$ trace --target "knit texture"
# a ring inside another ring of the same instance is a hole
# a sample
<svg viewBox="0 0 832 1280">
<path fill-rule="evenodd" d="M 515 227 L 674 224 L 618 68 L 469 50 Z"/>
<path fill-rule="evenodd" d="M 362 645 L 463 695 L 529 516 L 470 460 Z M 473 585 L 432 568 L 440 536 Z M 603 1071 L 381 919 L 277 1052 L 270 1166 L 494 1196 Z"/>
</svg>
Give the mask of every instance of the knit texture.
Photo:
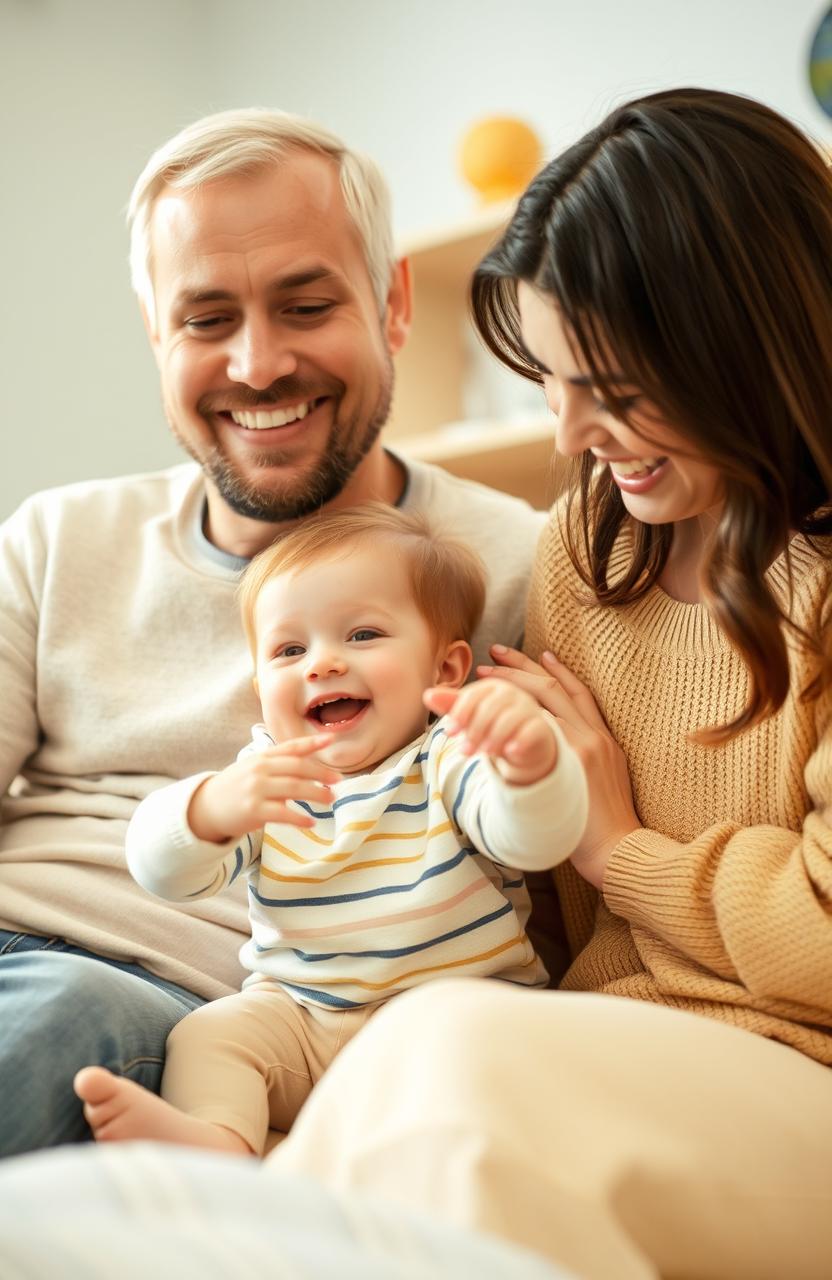
<svg viewBox="0 0 832 1280">
<path fill-rule="evenodd" d="M 817 657 L 789 634 L 791 691 L 779 713 L 720 747 L 701 746 L 688 739 L 696 729 L 731 721 L 745 705 L 749 682 L 744 664 L 702 604 L 678 603 L 656 586 L 637 603 L 619 608 L 595 606 L 570 563 L 556 515 L 542 539 L 530 600 L 525 649 L 535 660 L 547 647 L 590 687 L 628 762 L 636 810 L 644 826 L 626 838 L 611 855 L 601 896 L 567 863 L 553 871 L 572 960 L 561 987 L 621 995 L 706 1014 L 789 1044 L 824 1063 L 832 1063 L 832 692 L 806 703 L 799 696 L 817 671 Z M 797 536 L 790 547 L 794 586 L 790 617 L 811 634 L 815 631 L 830 590 L 832 539 L 814 548 Z M 768 570 L 767 579 L 783 606 L 790 607 L 788 568 L 784 554 Z"/>
</svg>

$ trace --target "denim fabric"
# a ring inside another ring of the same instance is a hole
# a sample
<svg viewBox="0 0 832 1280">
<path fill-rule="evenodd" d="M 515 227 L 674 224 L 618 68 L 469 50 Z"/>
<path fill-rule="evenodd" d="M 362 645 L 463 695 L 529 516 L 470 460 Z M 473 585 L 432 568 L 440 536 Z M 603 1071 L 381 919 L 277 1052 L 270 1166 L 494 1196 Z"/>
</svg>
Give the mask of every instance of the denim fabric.
<svg viewBox="0 0 832 1280">
<path fill-rule="evenodd" d="M 72 1084 L 74 1073 L 84 1065 L 100 1064 L 157 1092 L 160 1084 L 165 1042 L 170 1030 L 186 1013 L 203 1003 L 202 999 L 136 965 L 102 958 L 64 941 L 0 930 L 0 1155 L 10 1155 L 91 1138 Z"/>
</svg>

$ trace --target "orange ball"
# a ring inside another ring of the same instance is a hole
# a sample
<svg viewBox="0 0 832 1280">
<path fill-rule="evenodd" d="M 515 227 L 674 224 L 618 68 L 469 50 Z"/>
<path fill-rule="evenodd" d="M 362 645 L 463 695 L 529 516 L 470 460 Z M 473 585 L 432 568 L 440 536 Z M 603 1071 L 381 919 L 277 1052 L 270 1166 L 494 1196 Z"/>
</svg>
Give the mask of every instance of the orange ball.
<svg viewBox="0 0 832 1280">
<path fill-rule="evenodd" d="M 542 163 L 542 144 L 534 130 L 522 120 L 510 117 L 495 116 L 483 119 L 473 125 L 462 139 L 459 158 L 460 168 L 465 178 L 480 194 L 482 200 L 487 203 L 509 199 L 519 194 L 538 171 Z"/>
</svg>

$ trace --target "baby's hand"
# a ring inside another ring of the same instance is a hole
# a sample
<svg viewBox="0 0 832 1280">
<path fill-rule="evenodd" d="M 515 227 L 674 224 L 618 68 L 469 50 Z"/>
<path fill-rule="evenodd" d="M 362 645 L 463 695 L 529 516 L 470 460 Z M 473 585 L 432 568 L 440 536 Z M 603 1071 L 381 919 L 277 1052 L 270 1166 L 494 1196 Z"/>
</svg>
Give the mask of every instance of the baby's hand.
<svg viewBox="0 0 832 1280">
<path fill-rule="evenodd" d="M 193 834 L 199 839 L 220 844 L 261 828 L 268 822 L 286 823 L 300 827 L 312 827 L 315 820 L 310 816 L 288 806 L 287 801 L 304 799 L 326 804 L 332 800 L 331 784 L 337 782 L 341 775 L 334 769 L 313 758 L 313 753 L 330 744 L 334 735 L 324 733 L 289 741 L 247 756 L 207 779 L 193 793 L 186 818 Z"/>
<path fill-rule="evenodd" d="M 427 690 L 424 696 L 425 706 L 438 714 L 447 716 L 447 730 L 450 735 L 464 734 L 463 750 L 466 754 L 483 753 L 493 757 L 498 770 L 507 781 L 516 785 L 530 785 L 551 773 L 557 763 L 558 749 L 556 738 L 537 701 L 527 692 L 500 680 L 484 679 L 460 689 L 438 687 Z"/>
</svg>

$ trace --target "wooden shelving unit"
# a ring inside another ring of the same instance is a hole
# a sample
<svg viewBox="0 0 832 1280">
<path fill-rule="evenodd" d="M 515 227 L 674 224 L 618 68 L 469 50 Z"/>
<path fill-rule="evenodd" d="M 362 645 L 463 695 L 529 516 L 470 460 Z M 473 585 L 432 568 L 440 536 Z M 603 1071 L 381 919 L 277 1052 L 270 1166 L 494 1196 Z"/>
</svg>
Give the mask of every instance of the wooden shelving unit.
<svg viewBox="0 0 832 1280">
<path fill-rule="evenodd" d="M 396 360 L 396 389 L 387 439 L 403 453 L 442 465 L 452 472 L 526 498 L 537 507 L 548 507 L 554 496 L 553 467 L 554 431 L 540 392 L 523 380 L 498 369 L 495 361 L 477 343 L 468 314 L 467 292 L 472 271 L 499 236 L 511 212 L 511 206 L 490 207 L 461 225 L 403 239 L 397 248 L 410 259 L 414 290 L 414 324 L 409 340 Z"/>
</svg>

